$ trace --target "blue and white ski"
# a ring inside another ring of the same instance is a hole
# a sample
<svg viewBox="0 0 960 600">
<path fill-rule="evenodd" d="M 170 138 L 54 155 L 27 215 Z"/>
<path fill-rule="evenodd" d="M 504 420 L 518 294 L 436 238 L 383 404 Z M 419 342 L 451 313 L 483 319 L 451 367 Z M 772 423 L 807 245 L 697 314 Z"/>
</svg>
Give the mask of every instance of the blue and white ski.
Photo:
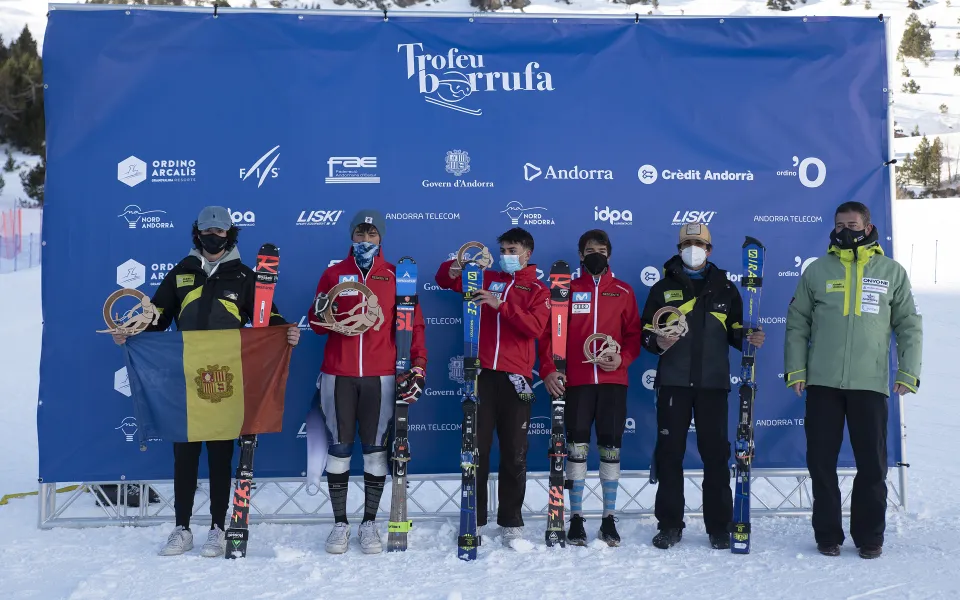
<svg viewBox="0 0 960 600">
<path fill-rule="evenodd" d="M 464 342 L 463 370 L 464 374 L 464 390 L 462 402 L 463 414 L 461 456 L 461 480 L 460 525 L 458 540 L 458 558 L 462 560 L 475 560 L 477 556 L 477 548 L 481 543 L 481 538 L 477 534 L 477 495 L 476 470 L 478 465 L 477 450 L 477 378 L 479 370 L 480 307 L 473 299 L 475 292 L 483 288 L 483 270 L 477 263 L 471 261 L 464 265 L 462 271 Z"/>
<path fill-rule="evenodd" d="M 755 348 L 746 338 L 759 327 L 759 311 L 765 255 L 765 247 L 757 239 L 747 236 L 743 246 L 743 273 L 741 281 L 743 305 L 743 335 L 739 398 L 739 417 L 734 447 L 735 465 L 735 485 L 733 515 L 731 526 L 731 552 L 737 554 L 749 554 L 751 541 L 750 508 L 750 486 L 751 466 L 754 455 L 753 422 L 753 406 L 757 388 L 755 380 Z"/>
</svg>

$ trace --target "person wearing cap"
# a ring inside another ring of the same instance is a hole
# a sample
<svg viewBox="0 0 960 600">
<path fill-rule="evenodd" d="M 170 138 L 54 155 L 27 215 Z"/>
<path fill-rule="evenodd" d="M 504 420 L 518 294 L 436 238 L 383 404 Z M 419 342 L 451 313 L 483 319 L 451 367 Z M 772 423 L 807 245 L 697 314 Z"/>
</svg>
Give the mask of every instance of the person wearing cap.
<svg viewBox="0 0 960 600">
<path fill-rule="evenodd" d="M 836 475 L 845 419 L 857 471 L 851 495 L 850 534 L 861 558 L 871 559 L 881 556 L 885 533 L 888 399 L 890 392 L 890 335 L 896 335 L 897 367 L 893 389 L 896 394 L 915 393 L 919 389 L 922 347 L 922 319 L 913 296 L 907 271 L 898 262 L 884 255 L 868 208 L 860 202 L 846 202 L 837 207 L 826 255 L 812 262 L 803 272 L 787 312 L 784 354 L 785 382 L 800 396 L 806 391 L 804 428 L 807 442 L 806 459 L 812 485 L 813 505 L 812 526 L 819 553 L 837 557 L 844 540 L 841 493 Z"/>
<path fill-rule="evenodd" d="M 697 446 L 703 465 L 702 499 L 705 526 L 712 548 L 729 549 L 728 526 L 732 518 L 732 494 L 728 464 L 731 454 L 728 432 L 728 395 L 730 388 L 729 346 L 740 350 L 743 337 L 741 296 L 736 286 L 728 280 L 727 273 L 708 260 L 712 252 L 712 238 L 706 223 L 690 223 L 680 226 L 678 252 L 664 264 L 663 277 L 651 289 L 642 312 L 643 347 L 659 356 L 656 378 L 658 432 L 652 465 L 659 479 L 655 503 L 658 532 L 651 542 L 656 548 L 667 549 L 680 542 L 684 526 L 684 488 L 683 463 L 689 427 L 694 416 Z M 670 337 L 656 334 L 657 325 L 677 324 L 678 316 L 669 314 L 655 322 L 655 315 L 662 307 L 672 307 L 681 313 L 688 329 L 681 337 Z M 754 346 L 761 347 L 765 333 L 759 330 L 747 337 Z"/>
<path fill-rule="evenodd" d="M 363 457 L 365 508 L 359 531 L 360 548 L 366 554 L 382 553 L 382 544 L 376 518 L 388 470 L 387 441 L 398 389 L 402 389 L 402 399 L 411 404 L 419 399 L 425 386 L 427 355 L 425 343 L 425 324 L 419 303 L 415 306 L 411 350 L 411 369 L 400 376 L 396 375 L 396 267 L 383 258 L 382 239 L 386 232 L 385 220 L 380 212 L 367 209 L 358 212 L 350 222 L 352 245 L 345 259 L 327 268 L 319 279 L 313 304 L 309 310 L 313 332 L 327 337 L 318 383 L 320 407 L 326 426 L 329 444 L 326 465 L 328 487 L 335 523 L 326 540 L 325 551 L 335 554 L 347 552 L 351 532 L 346 509 L 350 464 L 358 428 Z M 377 298 L 366 297 L 360 290 L 343 288 L 331 295 L 334 287 L 346 283 L 361 283 Z M 346 331 L 329 328 L 334 311 L 337 323 L 355 324 L 359 329 Z"/>
<path fill-rule="evenodd" d="M 144 331 L 164 331 L 173 324 L 181 331 L 239 329 L 251 322 L 254 314 L 254 297 L 256 277 L 252 269 L 242 263 L 237 243 L 239 230 L 233 223 L 228 210 L 220 206 L 208 206 L 202 209 L 192 228 L 193 249 L 164 277 L 151 301 L 160 312 L 159 321 Z M 194 548 L 190 524 L 198 478 L 199 459 L 204 442 L 173 442 L 174 463 L 175 528 L 159 554 L 163 556 L 179 555 Z M 236 440 L 205 441 L 208 457 L 211 525 L 206 542 L 201 549 L 201 555 L 207 557 L 222 556 L 226 545 L 224 527 L 230 499 L 233 455 Z M 270 326 L 287 324 L 273 303 L 269 322 Z M 294 347 L 298 344 L 300 333 L 296 327 L 290 327 L 287 334 L 288 343 Z M 126 338 L 115 334 L 114 339 L 122 344 Z"/>
</svg>

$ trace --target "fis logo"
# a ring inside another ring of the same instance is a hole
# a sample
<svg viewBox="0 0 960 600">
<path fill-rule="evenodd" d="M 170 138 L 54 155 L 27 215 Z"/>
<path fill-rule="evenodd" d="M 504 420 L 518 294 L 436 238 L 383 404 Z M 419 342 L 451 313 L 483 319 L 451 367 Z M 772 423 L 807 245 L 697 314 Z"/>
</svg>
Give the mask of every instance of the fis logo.
<svg viewBox="0 0 960 600">
<path fill-rule="evenodd" d="M 260 188 L 268 178 L 276 179 L 279 175 L 279 167 L 274 167 L 279 157 L 279 144 L 271 149 L 259 158 L 247 169 L 240 168 L 240 177 L 243 182 L 253 176 L 258 182 L 256 187 Z M 265 166 L 261 166 L 269 159 L 271 161 Z"/>
</svg>

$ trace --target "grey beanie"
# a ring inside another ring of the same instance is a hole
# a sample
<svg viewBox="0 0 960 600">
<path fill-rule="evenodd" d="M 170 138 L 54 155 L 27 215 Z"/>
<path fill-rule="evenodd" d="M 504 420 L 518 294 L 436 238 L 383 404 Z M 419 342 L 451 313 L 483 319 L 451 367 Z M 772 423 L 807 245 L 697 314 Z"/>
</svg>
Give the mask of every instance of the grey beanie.
<svg viewBox="0 0 960 600">
<path fill-rule="evenodd" d="M 376 228 L 381 237 L 385 237 L 385 220 L 382 214 L 378 211 L 371 209 L 364 209 L 355 214 L 351 222 L 350 229 L 350 235 L 352 236 L 357 227 L 362 224 L 371 224 Z"/>
</svg>

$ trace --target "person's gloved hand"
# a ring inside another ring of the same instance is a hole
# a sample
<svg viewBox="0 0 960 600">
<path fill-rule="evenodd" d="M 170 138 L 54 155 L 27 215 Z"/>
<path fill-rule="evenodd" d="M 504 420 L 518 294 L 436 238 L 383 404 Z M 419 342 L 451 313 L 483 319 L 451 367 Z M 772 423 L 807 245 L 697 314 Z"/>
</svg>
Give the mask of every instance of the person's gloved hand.
<svg viewBox="0 0 960 600">
<path fill-rule="evenodd" d="M 425 370 L 420 367 L 413 367 L 411 370 L 401 373 L 398 377 L 397 387 L 400 399 L 409 404 L 416 402 L 421 396 L 425 387 Z"/>
</svg>

